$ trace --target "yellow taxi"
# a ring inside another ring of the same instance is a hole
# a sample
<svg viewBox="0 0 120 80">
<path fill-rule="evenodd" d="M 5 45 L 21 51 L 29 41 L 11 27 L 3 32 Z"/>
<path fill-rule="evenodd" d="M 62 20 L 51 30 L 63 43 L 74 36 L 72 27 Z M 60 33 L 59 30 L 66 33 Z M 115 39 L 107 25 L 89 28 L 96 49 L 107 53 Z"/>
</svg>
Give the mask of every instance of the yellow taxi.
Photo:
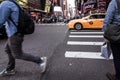
<svg viewBox="0 0 120 80">
<path fill-rule="evenodd" d="M 68 24 L 68 27 L 71 29 L 81 30 L 84 29 L 101 29 L 103 27 L 103 23 L 105 15 L 104 13 L 99 13 L 101 14 L 96 13 L 98 14 L 91 14 L 88 16 L 84 17 L 80 19 L 71 20 Z"/>
</svg>

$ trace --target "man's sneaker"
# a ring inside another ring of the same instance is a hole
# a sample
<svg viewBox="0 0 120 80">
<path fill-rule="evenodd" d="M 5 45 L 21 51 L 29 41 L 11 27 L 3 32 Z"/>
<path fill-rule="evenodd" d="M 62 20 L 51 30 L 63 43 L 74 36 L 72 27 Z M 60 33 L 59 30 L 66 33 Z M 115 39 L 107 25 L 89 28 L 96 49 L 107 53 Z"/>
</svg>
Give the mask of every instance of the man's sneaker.
<svg viewBox="0 0 120 80">
<path fill-rule="evenodd" d="M 41 57 L 42 63 L 40 63 L 41 73 L 44 73 L 46 69 L 47 63 L 47 57 Z"/>
<path fill-rule="evenodd" d="M 109 80 L 118 80 L 114 77 L 116 76 L 110 73 L 107 73 L 106 75 Z"/>
<path fill-rule="evenodd" d="M 9 71 L 8 72 L 5 68 L 4 70 L 0 72 L 0 75 L 1 77 L 6 76 L 10 76 L 15 75 L 16 71 L 14 69 Z"/>
</svg>

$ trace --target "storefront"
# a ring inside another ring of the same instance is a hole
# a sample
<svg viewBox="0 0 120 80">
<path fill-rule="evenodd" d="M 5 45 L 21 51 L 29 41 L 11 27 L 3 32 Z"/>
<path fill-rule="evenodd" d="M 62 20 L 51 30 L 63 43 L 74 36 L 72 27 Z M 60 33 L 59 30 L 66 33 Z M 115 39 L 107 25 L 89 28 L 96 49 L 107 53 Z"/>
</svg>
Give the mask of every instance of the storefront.
<svg viewBox="0 0 120 80">
<path fill-rule="evenodd" d="M 94 12 L 105 13 L 107 9 L 108 5 L 111 0 L 87 0 L 87 3 L 86 1 L 82 7 L 82 13 L 86 15 L 85 16 L 90 14 L 91 12 L 94 13 Z"/>
<path fill-rule="evenodd" d="M 101 11 L 106 11 L 107 9 L 107 7 L 106 0 L 99 0 L 98 3 L 98 10 Z"/>
<path fill-rule="evenodd" d="M 97 9 L 97 0 L 88 0 L 85 4 L 84 2 L 83 14 L 84 12 L 85 16 L 90 14 L 88 13 L 91 11 L 93 11 Z"/>
</svg>

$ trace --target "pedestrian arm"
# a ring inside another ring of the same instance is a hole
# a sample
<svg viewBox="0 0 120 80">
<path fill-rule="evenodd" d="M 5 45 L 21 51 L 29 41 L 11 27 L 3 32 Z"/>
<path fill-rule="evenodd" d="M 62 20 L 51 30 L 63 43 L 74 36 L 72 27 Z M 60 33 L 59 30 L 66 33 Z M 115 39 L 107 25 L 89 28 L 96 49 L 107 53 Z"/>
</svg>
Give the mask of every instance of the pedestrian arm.
<svg viewBox="0 0 120 80">
<path fill-rule="evenodd" d="M 11 11 L 11 9 L 7 6 L 6 5 L 1 3 L 0 8 L 0 29 L 4 23 L 5 25 L 5 23 L 8 19 L 10 15 Z"/>
<path fill-rule="evenodd" d="M 107 25 L 109 25 L 112 21 L 116 12 L 116 7 L 117 3 L 116 5 L 116 0 L 112 0 L 109 4 L 106 14 L 104 21 L 102 32 L 103 30 L 103 33 L 106 29 Z"/>
</svg>

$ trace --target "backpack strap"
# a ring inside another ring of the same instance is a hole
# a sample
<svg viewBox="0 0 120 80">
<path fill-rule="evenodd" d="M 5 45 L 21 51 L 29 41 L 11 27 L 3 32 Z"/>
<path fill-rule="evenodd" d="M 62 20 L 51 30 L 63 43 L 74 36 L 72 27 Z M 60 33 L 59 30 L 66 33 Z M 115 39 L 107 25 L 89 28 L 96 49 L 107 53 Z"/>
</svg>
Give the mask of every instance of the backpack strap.
<svg viewBox="0 0 120 80">
<path fill-rule="evenodd" d="M 120 14 L 120 0 L 116 0 L 118 9 L 118 13 Z"/>
<path fill-rule="evenodd" d="M 11 17 L 9 17 L 10 21 L 12 21 L 12 22 L 17 28 L 17 24 L 13 21 Z"/>
</svg>

